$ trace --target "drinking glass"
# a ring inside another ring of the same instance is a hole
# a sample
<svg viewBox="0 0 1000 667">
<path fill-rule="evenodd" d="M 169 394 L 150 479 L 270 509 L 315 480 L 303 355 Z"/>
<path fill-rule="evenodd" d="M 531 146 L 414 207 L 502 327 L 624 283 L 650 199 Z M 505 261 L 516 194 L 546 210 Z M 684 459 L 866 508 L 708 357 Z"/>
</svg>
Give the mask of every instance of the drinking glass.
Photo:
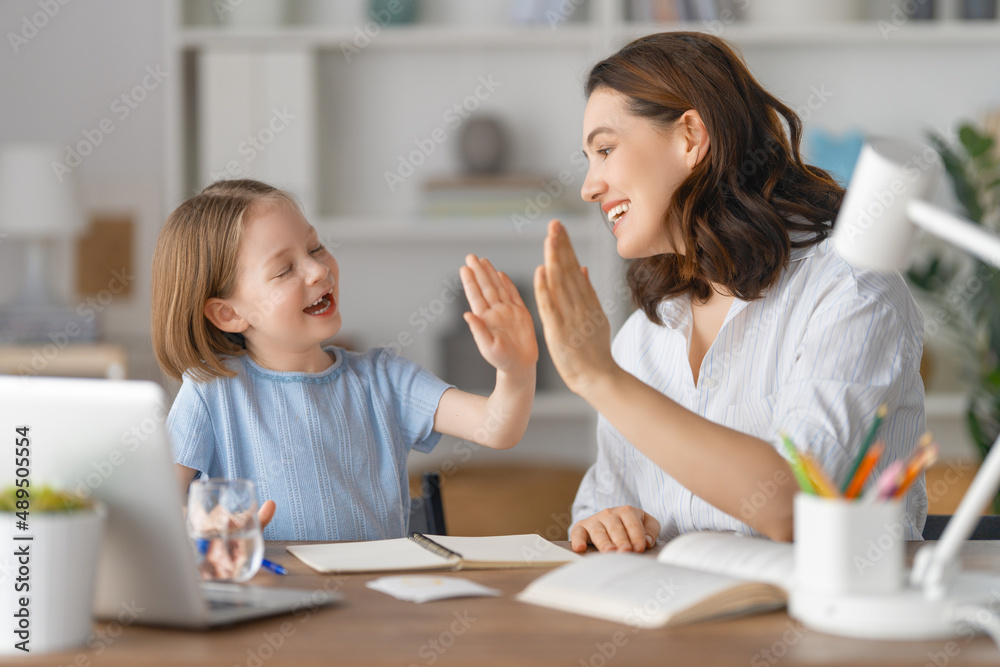
<svg viewBox="0 0 1000 667">
<path fill-rule="evenodd" d="M 213 479 L 194 480 L 189 487 L 187 510 L 187 529 L 195 549 L 198 566 L 202 579 L 212 581 L 244 582 L 253 577 L 261 566 L 264 549 L 263 537 L 257 514 L 258 506 L 254 483 L 248 479 Z"/>
</svg>

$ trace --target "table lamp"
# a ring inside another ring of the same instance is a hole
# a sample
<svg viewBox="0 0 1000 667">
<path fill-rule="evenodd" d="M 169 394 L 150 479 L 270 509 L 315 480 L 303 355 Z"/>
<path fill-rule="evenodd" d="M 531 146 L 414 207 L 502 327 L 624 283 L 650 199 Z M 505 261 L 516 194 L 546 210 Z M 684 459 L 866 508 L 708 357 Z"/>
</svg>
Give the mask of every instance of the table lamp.
<svg viewBox="0 0 1000 667">
<path fill-rule="evenodd" d="M 46 262 L 47 247 L 52 242 L 73 238 L 83 229 L 84 220 L 78 204 L 74 184 L 70 173 L 57 178 L 52 166 L 62 159 L 58 146 L 45 143 L 19 143 L 0 146 L 0 232 L 4 233 L 3 241 L 25 241 L 25 274 L 18 294 L 13 302 L 0 310 L 0 340 L 13 343 L 47 340 L 48 336 L 75 331 L 75 338 L 93 339 L 94 323 L 85 322 L 69 307 L 60 303 L 49 289 L 48 275 L 51 271 Z"/>
<path fill-rule="evenodd" d="M 1000 589 L 1000 575 L 962 571 L 959 551 L 975 528 L 980 515 L 1000 487 L 1000 441 L 998 437 L 938 542 L 925 545 L 917 551 L 908 581 L 897 594 L 821 597 L 791 594 L 789 613 L 806 625 L 835 634 L 882 639 L 922 639 L 956 637 L 971 628 L 989 633 L 1000 645 L 1000 620 L 994 608 Z M 881 271 L 904 269 L 918 227 L 995 266 L 1000 267 L 1000 237 L 966 220 L 925 202 L 942 168 L 935 150 L 920 144 L 885 138 L 873 139 L 864 146 L 834 228 L 833 243 L 840 256 L 856 267 Z"/>
</svg>

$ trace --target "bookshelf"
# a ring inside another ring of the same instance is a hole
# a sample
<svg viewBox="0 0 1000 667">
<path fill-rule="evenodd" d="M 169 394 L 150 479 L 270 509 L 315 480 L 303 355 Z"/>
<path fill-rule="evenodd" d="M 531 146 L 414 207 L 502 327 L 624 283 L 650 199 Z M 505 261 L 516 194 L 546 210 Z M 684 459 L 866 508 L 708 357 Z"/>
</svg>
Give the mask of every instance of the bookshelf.
<svg viewBox="0 0 1000 667">
<path fill-rule="evenodd" d="M 418 331 L 416 315 L 453 283 L 466 252 L 483 254 L 530 291 L 530 275 L 539 262 L 548 208 L 527 217 L 531 202 L 507 215 L 473 218 L 428 219 L 421 216 L 422 181 L 459 172 L 456 147 L 461 127 L 452 122 L 481 112 L 502 119 L 513 139 L 511 171 L 566 177 L 565 195 L 576 200 L 587 166 L 579 160 L 582 82 L 591 64 L 638 36 L 664 30 L 703 30 L 734 42 L 761 83 L 803 115 L 806 128 L 822 127 L 836 134 L 853 128 L 919 139 L 928 128 L 943 129 L 1000 103 L 1000 23 L 993 21 L 903 21 L 887 32 L 876 19 L 824 24 L 773 25 L 736 20 L 659 23 L 630 21 L 627 2 L 616 0 L 566 0 L 557 21 L 518 26 L 505 19 L 510 4 L 504 0 L 422 0 L 418 21 L 408 25 L 375 25 L 365 14 L 366 0 L 331 3 L 333 18 L 321 23 L 302 20 L 304 2 L 315 14 L 320 0 L 289 0 L 285 21 L 274 25 L 221 26 L 210 2 L 172 0 L 166 4 L 168 61 L 180 75 L 168 78 L 166 205 L 170 208 L 205 184 L 207 175 L 225 172 L 227 151 L 242 172 L 286 187 L 302 198 L 306 212 L 341 263 L 345 333 L 363 347 L 412 338 L 403 353 L 437 373 L 442 366 L 440 339 L 458 313 L 447 313 Z M 593 459 L 593 414 L 583 402 L 560 391 L 553 381 L 537 401 L 529 440 L 545 441 L 543 457 L 583 464 Z M 578 250 L 603 298 L 615 300 L 624 267 L 598 212 L 578 207 L 566 220 Z M 631 308 L 619 301 L 611 323 L 621 325 Z M 413 172 L 390 188 L 386 173 L 401 173 L 407 164 Z M 261 150 L 239 152 L 248 137 L 256 137 Z M 515 224 L 519 214 L 531 224 Z"/>
</svg>

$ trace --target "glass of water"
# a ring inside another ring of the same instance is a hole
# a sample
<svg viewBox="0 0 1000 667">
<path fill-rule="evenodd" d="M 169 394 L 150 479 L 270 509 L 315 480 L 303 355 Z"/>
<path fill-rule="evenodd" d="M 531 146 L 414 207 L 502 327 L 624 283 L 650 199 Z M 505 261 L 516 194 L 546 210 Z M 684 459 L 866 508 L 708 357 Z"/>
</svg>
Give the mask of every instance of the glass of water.
<svg viewBox="0 0 1000 667">
<path fill-rule="evenodd" d="M 264 543 L 257 514 L 258 506 L 254 484 L 251 480 L 214 478 L 194 480 L 189 487 L 187 510 L 187 528 L 194 547 L 202 579 L 212 581 L 244 582 L 253 577 L 261 566 L 264 549 Z"/>
</svg>

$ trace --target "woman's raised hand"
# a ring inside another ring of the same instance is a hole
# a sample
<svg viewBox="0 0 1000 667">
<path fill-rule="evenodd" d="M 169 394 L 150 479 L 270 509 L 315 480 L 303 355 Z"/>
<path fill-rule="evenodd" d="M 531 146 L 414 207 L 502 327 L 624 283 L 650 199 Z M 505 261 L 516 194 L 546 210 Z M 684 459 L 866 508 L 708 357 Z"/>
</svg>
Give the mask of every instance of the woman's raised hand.
<svg viewBox="0 0 1000 667">
<path fill-rule="evenodd" d="M 488 260 L 471 254 L 466 257 L 466 266 L 460 268 L 460 275 L 471 310 L 463 315 L 470 328 L 478 348 L 484 359 L 499 371 L 514 375 L 520 374 L 533 369 L 538 359 L 538 347 L 531 315 L 510 278 L 505 273 L 497 271 Z"/>
<path fill-rule="evenodd" d="M 552 220 L 544 244 L 544 264 L 536 269 L 534 280 L 535 293 L 547 345 L 555 366 L 570 390 L 582 396 L 593 382 L 620 369 L 611 356 L 610 327 L 597 294 L 592 285 L 586 268 L 580 266 L 565 228 L 558 220 Z"/>
</svg>

